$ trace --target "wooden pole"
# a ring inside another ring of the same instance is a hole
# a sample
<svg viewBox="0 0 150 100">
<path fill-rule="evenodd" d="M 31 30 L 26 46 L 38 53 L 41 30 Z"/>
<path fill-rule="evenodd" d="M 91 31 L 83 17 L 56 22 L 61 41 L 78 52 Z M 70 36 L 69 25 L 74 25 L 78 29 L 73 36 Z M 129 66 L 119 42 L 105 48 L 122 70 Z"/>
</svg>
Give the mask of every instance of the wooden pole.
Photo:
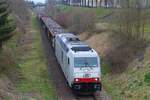
<svg viewBox="0 0 150 100">
<path fill-rule="evenodd" d="M 85 2 L 84 3 L 85 8 L 86 6 L 86 0 L 84 0 Z"/>
<path fill-rule="evenodd" d="M 0 41 L 0 49 L 2 49 L 2 41 Z"/>
<path fill-rule="evenodd" d="M 108 0 L 105 0 L 105 6 L 107 9 L 107 6 Z"/>
<path fill-rule="evenodd" d="M 70 5 L 70 0 L 69 0 L 68 4 Z"/>
<path fill-rule="evenodd" d="M 89 4 L 89 0 L 88 1 L 88 8 L 90 5 Z"/>
<path fill-rule="evenodd" d="M 102 4 L 102 0 L 100 0 L 99 4 L 100 2 L 99 6 L 100 4 L 100 8 Z"/>
<path fill-rule="evenodd" d="M 96 8 L 98 5 L 97 6 L 98 0 L 96 0 Z"/>
</svg>

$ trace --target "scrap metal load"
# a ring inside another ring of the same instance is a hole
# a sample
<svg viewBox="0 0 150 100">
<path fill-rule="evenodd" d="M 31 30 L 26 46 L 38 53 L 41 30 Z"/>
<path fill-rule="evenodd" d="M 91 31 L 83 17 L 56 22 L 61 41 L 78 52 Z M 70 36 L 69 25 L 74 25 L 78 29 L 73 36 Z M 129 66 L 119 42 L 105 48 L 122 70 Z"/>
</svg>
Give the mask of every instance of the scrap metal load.
<svg viewBox="0 0 150 100">
<path fill-rule="evenodd" d="M 50 36 L 55 37 L 56 34 L 59 34 L 67 31 L 62 28 L 62 27 L 49 17 L 41 16 L 39 18 L 40 22 L 41 20 L 42 26 L 47 33 L 49 33 L 48 36 L 50 37 L 52 37 Z"/>
</svg>

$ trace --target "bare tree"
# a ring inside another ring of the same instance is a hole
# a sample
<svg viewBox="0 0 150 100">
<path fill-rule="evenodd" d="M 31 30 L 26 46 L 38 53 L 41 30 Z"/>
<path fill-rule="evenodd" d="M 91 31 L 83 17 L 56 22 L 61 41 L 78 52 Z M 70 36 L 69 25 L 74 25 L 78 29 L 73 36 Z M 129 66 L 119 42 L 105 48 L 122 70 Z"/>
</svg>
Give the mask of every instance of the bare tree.
<svg viewBox="0 0 150 100">
<path fill-rule="evenodd" d="M 125 8 L 119 9 L 118 13 L 120 28 L 120 33 L 122 33 L 127 39 L 136 40 L 134 41 L 139 41 L 144 40 L 144 29 L 146 22 L 147 19 L 148 21 L 148 17 L 146 17 L 150 15 L 147 13 L 147 9 L 145 9 L 141 3 L 141 0 L 133 0 L 135 1 L 131 3 L 132 0 L 126 0 L 125 6 L 124 4 L 123 7 Z"/>
<path fill-rule="evenodd" d="M 99 4 L 101 8 L 102 4 L 102 0 L 100 0 Z"/>
<path fill-rule="evenodd" d="M 47 13 L 44 13 L 48 16 L 54 17 L 57 13 L 57 10 L 55 4 L 56 6 L 56 0 L 48 0 L 46 1 L 47 5 L 45 8 L 45 12 Z M 67 3 L 68 3 L 68 2 L 67 1 Z"/>
<path fill-rule="evenodd" d="M 150 11 L 143 6 L 141 2 L 141 0 L 124 0 L 120 9 L 115 9 L 114 19 L 115 25 L 117 28 L 113 35 L 113 41 L 115 41 L 114 44 L 112 42 L 113 48 L 109 48 L 107 55 L 108 60 L 112 66 L 114 72 L 117 68 L 118 66 L 119 70 L 119 71 L 123 71 L 139 52 L 144 52 L 144 50 L 148 44 L 147 37 L 143 36 L 145 35 L 145 33 L 144 29 L 147 23 L 150 18 Z M 112 40 L 112 37 L 111 38 Z"/>
<path fill-rule="evenodd" d="M 16 22 L 18 27 L 19 27 L 20 31 L 22 31 L 24 34 L 26 32 L 25 27 L 25 26 L 27 23 L 29 19 L 29 13 L 24 0 L 8 0 L 9 2 L 9 6 L 13 16 Z"/>
</svg>

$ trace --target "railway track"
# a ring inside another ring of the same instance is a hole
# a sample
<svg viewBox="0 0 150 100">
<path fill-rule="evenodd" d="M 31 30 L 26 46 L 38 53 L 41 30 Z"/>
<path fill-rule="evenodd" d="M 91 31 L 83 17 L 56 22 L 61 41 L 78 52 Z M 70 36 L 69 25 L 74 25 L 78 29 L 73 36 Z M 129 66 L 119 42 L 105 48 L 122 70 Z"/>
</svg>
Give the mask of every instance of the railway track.
<svg viewBox="0 0 150 100">
<path fill-rule="evenodd" d="M 57 100 L 76 100 L 76 99 L 71 90 L 72 89 L 69 89 L 66 85 L 66 81 L 64 76 L 62 72 L 58 63 L 57 62 L 56 58 L 54 54 L 54 52 L 52 48 L 52 44 L 51 43 L 47 37 L 47 36 L 43 30 L 41 29 L 43 28 L 40 28 L 42 41 L 43 51 L 45 54 L 45 56 L 47 60 L 47 65 L 50 79 L 53 85 L 52 87 L 55 89 L 55 92 L 57 96 Z"/>
<path fill-rule="evenodd" d="M 58 64 L 54 54 L 54 52 L 52 48 L 52 45 L 48 38 L 48 37 L 42 29 L 41 27 L 41 35 L 43 47 L 43 51 L 45 52 L 45 55 L 47 59 L 48 68 L 50 76 L 52 77 L 51 80 L 53 81 L 54 87 L 56 90 L 56 95 L 58 96 L 58 100 L 111 100 L 106 94 L 106 93 L 102 91 L 101 95 L 100 96 L 100 92 L 96 93 L 92 95 L 86 96 L 88 95 L 84 96 L 76 95 L 72 92 L 70 88 L 67 87 L 65 78 L 62 71 L 61 70 L 59 64 Z M 52 21 L 51 21 L 50 25 L 55 25 L 57 24 Z M 59 32 L 60 31 L 54 30 L 52 31 L 55 31 L 57 35 Z"/>
<path fill-rule="evenodd" d="M 100 95 L 100 92 L 97 92 L 91 95 L 76 95 L 74 94 L 76 98 L 76 100 L 111 100 L 109 99 L 102 99 Z"/>
<path fill-rule="evenodd" d="M 59 65 L 58 64 L 56 59 L 54 55 L 54 50 L 53 52 L 52 46 L 47 37 L 41 29 L 42 42 L 43 46 L 43 47 L 48 63 L 48 67 L 49 73 L 52 78 L 54 86 L 56 90 L 55 89 L 56 93 L 57 97 L 58 95 L 58 100 L 98 100 L 94 98 L 96 97 L 90 96 L 80 96 L 76 95 L 72 92 L 70 88 L 67 87 L 65 83 L 66 83 L 66 81 L 62 72 Z"/>
<path fill-rule="evenodd" d="M 77 100 L 97 100 L 94 95 L 90 95 L 92 96 L 77 96 Z"/>
</svg>

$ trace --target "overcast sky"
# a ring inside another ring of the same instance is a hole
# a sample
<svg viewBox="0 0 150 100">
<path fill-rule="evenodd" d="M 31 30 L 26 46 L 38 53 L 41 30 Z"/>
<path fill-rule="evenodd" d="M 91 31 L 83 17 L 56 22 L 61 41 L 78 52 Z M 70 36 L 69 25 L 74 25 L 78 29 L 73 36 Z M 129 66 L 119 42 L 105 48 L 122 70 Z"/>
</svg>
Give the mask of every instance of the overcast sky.
<svg viewBox="0 0 150 100">
<path fill-rule="evenodd" d="M 40 2 L 44 3 L 46 1 L 44 0 L 31 0 L 35 2 L 35 3 Z"/>
</svg>

